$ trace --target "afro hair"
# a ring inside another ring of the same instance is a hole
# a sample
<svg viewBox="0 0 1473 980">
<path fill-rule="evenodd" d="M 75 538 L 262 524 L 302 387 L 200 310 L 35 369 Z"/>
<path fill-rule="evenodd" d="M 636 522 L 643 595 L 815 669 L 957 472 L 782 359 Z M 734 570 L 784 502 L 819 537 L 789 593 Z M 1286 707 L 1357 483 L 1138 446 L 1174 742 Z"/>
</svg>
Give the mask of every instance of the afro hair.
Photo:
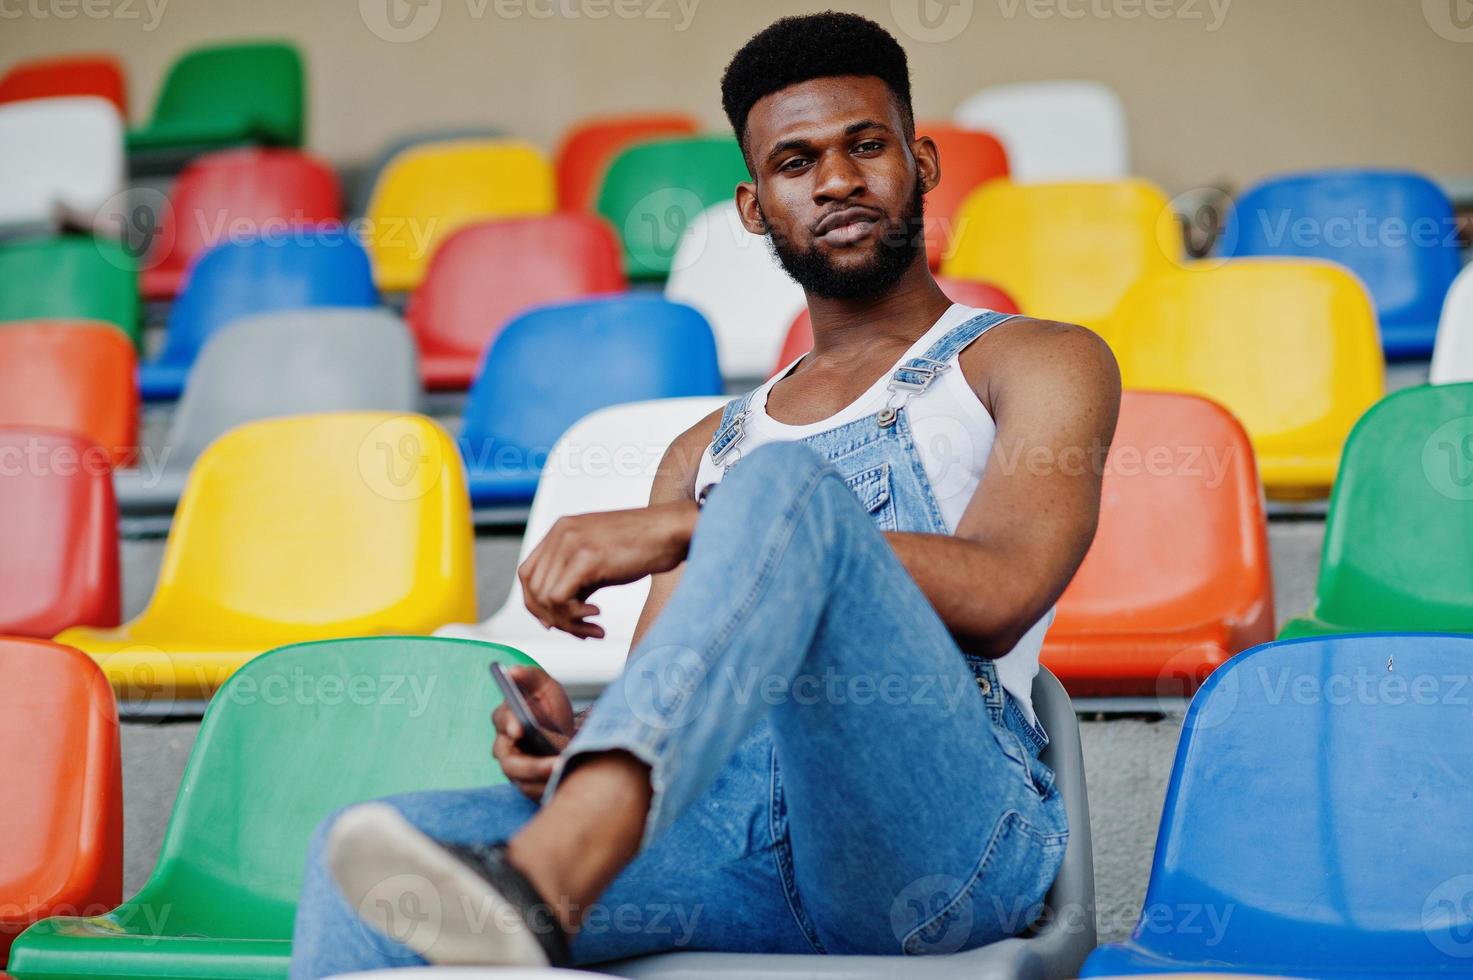
<svg viewBox="0 0 1473 980">
<path fill-rule="evenodd" d="M 814 79 L 841 76 L 876 76 L 885 82 L 892 92 L 901 111 L 908 137 L 914 126 L 907 55 L 896 39 L 874 21 L 852 13 L 830 12 L 781 18 L 751 38 L 733 57 L 724 72 L 721 83 L 723 107 L 737 137 L 745 151 L 747 119 L 754 104 L 762 98 L 787 87 Z"/>
</svg>

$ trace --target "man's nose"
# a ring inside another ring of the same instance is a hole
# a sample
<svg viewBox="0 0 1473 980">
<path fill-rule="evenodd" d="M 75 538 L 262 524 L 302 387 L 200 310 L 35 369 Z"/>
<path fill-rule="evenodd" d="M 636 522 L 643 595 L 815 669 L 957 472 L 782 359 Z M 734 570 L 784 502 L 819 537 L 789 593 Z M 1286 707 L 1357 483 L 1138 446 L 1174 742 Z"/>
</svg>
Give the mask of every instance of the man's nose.
<svg viewBox="0 0 1473 980">
<path fill-rule="evenodd" d="M 865 189 L 865 182 L 859 168 L 848 154 L 843 152 L 826 152 L 819 158 L 814 189 L 814 200 L 819 203 L 849 199 Z"/>
</svg>

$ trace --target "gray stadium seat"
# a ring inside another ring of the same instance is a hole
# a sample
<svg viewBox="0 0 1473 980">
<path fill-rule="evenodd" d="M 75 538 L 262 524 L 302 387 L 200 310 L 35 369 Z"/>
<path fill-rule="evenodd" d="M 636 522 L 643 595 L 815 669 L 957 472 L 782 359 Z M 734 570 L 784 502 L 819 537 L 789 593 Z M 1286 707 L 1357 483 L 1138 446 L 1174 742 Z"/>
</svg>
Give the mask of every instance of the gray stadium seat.
<svg viewBox="0 0 1473 980">
<path fill-rule="evenodd" d="M 417 412 L 420 396 L 416 348 L 402 320 L 387 310 L 316 308 L 249 316 L 230 324 L 207 342 L 191 371 L 172 420 L 164 448 L 139 457 L 136 467 L 116 470 L 114 477 L 120 510 L 127 516 L 168 514 L 176 506 L 192 463 L 209 444 L 227 430 L 250 421 L 295 414 L 359 410 Z"/>
</svg>

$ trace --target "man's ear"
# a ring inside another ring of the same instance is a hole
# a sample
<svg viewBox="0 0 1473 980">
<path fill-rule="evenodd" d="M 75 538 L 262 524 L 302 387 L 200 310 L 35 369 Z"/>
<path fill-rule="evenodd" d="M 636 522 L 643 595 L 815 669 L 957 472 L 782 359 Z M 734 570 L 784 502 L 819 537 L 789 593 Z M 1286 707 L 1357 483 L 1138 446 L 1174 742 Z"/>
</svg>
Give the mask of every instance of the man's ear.
<svg viewBox="0 0 1473 980">
<path fill-rule="evenodd" d="M 929 136 L 919 136 L 911 143 L 912 151 L 916 161 L 921 192 L 925 194 L 938 185 L 941 179 L 941 170 L 938 147 Z"/>
<path fill-rule="evenodd" d="M 736 203 L 741 220 L 746 230 L 757 235 L 766 235 L 769 229 L 757 198 L 756 183 L 748 181 L 738 183 L 736 190 Z"/>
</svg>

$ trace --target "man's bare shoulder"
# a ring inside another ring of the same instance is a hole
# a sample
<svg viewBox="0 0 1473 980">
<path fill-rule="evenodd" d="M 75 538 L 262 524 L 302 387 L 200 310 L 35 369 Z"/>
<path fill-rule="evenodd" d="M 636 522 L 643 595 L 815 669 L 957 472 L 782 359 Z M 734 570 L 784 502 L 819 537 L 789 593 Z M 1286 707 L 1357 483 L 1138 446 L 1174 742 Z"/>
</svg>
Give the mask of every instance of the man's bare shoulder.
<svg viewBox="0 0 1473 980">
<path fill-rule="evenodd" d="M 1119 366 L 1107 343 L 1097 333 L 1076 324 L 1020 316 L 1002 323 L 963 351 L 959 359 L 962 370 L 972 388 L 995 417 L 1010 389 L 1025 386 L 1035 391 L 1050 390 L 1063 399 L 1118 403 L 1120 388 Z"/>
<path fill-rule="evenodd" d="M 701 458 L 714 436 L 723 413 L 724 407 L 715 410 L 679 435 L 666 450 L 661 462 L 651 495 L 651 502 L 661 502 L 690 498 L 693 494 L 693 484 L 699 470 Z"/>
</svg>

